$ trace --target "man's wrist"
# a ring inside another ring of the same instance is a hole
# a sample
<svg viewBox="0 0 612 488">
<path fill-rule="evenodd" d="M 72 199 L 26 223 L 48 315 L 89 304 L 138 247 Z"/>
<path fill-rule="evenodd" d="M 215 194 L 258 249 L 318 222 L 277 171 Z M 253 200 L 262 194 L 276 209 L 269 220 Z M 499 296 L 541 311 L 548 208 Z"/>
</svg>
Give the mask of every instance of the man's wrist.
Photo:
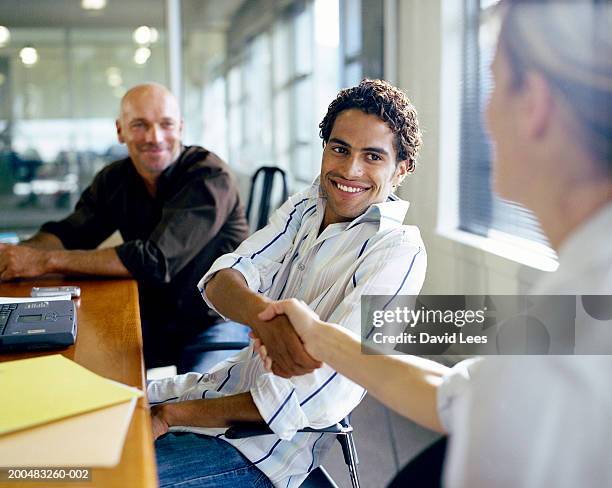
<svg viewBox="0 0 612 488">
<path fill-rule="evenodd" d="M 43 250 L 38 251 L 42 254 L 42 259 L 44 270 L 42 274 L 60 272 L 60 266 L 59 264 L 61 260 L 59 254 L 63 251 Z"/>
<path fill-rule="evenodd" d="M 170 403 L 168 404 L 158 406 L 158 415 L 159 419 L 165 423 L 168 428 L 174 425 L 178 425 L 178 423 L 174 422 L 174 416 L 173 418 L 174 408 L 178 405 Z"/>
<path fill-rule="evenodd" d="M 245 307 L 244 319 L 244 323 L 250 326 L 256 334 L 260 325 L 262 325 L 258 317 L 259 314 L 268 307 L 272 300 L 263 295 L 257 294 L 254 296 L 250 307 Z"/>
</svg>

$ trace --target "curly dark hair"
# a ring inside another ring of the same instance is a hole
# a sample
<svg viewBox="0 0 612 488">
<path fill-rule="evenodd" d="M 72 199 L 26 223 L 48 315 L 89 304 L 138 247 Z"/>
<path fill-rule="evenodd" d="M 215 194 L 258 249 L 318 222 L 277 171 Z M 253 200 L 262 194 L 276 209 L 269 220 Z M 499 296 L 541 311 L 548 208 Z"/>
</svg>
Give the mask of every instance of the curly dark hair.
<svg viewBox="0 0 612 488">
<path fill-rule="evenodd" d="M 345 110 L 356 108 L 367 114 L 374 114 L 387 124 L 395 135 L 394 146 L 398 161 L 409 160 L 408 171 L 414 171 L 419 149 L 422 143 L 422 135 L 418 125 L 417 112 L 405 93 L 383 80 L 376 80 L 364 79 L 357 86 L 340 91 L 335 100 L 329 105 L 327 113 L 319 125 L 320 130 L 319 134 L 323 141 L 323 147 L 329 140 L 335 120 L 339 113 Z"/>
</svg>

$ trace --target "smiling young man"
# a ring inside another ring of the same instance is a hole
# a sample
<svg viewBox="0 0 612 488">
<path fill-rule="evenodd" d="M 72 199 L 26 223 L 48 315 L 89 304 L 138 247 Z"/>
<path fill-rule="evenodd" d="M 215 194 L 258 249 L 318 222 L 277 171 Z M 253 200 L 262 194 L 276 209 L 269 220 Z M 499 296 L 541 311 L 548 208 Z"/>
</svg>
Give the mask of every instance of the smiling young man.
<svg viewBox="0 0 612 488">
<path fill-rule="evenodd" d="M 200 486 L 219 486 L 221 476 L 228 485 L 298 487 L 312 468 L 316 467 L 332 439 L 322 434 L 295 433 L 303 427 L 321 428 L 336 423 L 351 412 L 364 396 L 363 388 L 309 357 L 284 314 L 264 323 L 257 316 L 271 301 L 286 298 L 300 298 L 322 317 L 358 333 L 360 328 L 360 302 L 363 294 L 412 295 L 420 293 L 426 270 L 426 253 L 417 227 L 402 224 L 409 204 L 393 194 L 393 190 L 414 167 L 421 141 L 415 109 L 404 93 L 382 80 L 363 80 L 358 86 L 342 91 L 331 104 L 320 128 L 324 146 L 320 175 L 309 188 L 291 197 L 272 217 L 267 226 L 244 241 L 237 250 L 218 259 L 199 283 L 205 300 L 222 315 L 249 326 L 268 348 L 276 374 L 268 373 L 252 345 L 205 374 L 193 373 L 150 383 L 148 390 L 149 401 L 155 405 L 152 414 L 161 486 L 173 486 L 197 480 Z M 225 427 L 233 422 L 264 420 L 275 434 L 237 441 L 223 438 Z M 172 430 L 191 431 L 194 435 L 175 435 Z"/>
<path fill-rule="evenodd" d="M 207 360 L 215 364 L 220 357 L 191 352 L 186 346 L 198 342 L 207 342 L 222 334 L 224 340 L 234 340 L 239 327 L 224 324 L 202 301 L 196 286 L 201 275 L 219 256 L 231 251 L 247 236 L 248 228 L 235 181 L 228 167 L 218 156 L 199 146 L 183 146 L 181 142 L 183 123 L 176 97 L 161 85 L 150 83 L 132 87 L 122 98 L 116 129 L 119 142 L 126 144 L 129 157 L 111 163 L 102 169 L 81 196 L 73 213 L 58 222 L 48 222 L 30 239 L 17 246 L 0 245 L 0 280 L 37 276 L 49 273 L 125 277 L 132 277 L 138 281 L 146 367 L 176 364 L 181 372 L 205 369 Z M 124 241 L 120 246 L 103 249 L 95 248 L 118 229 Z"/>
</svg>

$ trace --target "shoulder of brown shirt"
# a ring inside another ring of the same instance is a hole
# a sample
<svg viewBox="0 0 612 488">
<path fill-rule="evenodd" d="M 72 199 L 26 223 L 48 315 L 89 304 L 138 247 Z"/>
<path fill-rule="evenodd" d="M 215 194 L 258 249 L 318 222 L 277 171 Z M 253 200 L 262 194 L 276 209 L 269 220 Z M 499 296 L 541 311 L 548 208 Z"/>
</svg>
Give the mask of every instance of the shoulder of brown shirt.
<svg viewBox="0 0 612 488">
<path fill-rule="evenodd" d="M 191 177 L 198 173 L 208 177 L 223 174 L 229 175 L 234 180 L 233 172 L 227 163 L 216 154 L 206 149 L 199 146 L 186 146 L 182 159 L 186 167 L 185 173 Z"/>
</svg>

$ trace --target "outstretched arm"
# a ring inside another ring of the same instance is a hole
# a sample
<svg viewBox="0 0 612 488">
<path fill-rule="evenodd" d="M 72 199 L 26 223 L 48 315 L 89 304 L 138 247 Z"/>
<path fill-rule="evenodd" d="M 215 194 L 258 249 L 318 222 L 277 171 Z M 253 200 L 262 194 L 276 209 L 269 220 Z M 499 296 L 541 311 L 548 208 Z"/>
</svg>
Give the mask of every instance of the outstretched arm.
<svg viewBox="0 0 612 488">
<path fill-rule="evenodd" d="M 429 360 L 413 356 L 389 356 L 364 354 L 358 336 L 335 324 L 324 322 L 302 302 L 294 299 L 271 303 L 258 317 L 262 320 L 268 320 L 283 314 L 288 317 L 305 346 L 306 351 L 314 358 L 326 363 L 338 372 L 366 388 L 377 399 L 400 414 L 428 428 L 438 431 L 444 431 L 437 412 L 437 390 L 442 381 L 443 376 L 450 372 L 449 368 Z M 259 349 L 267 366 L 271 366 L 264 343 Z"/>
</svg>

